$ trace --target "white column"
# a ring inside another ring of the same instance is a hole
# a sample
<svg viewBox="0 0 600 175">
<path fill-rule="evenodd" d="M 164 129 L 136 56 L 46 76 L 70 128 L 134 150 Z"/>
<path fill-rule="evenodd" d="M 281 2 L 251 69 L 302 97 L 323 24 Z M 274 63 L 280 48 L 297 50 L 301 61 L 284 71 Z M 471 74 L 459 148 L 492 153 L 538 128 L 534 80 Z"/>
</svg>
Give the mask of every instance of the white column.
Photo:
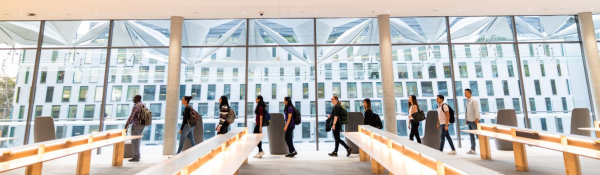
<svg viewBox="0 0 600 175">
<path fill-rule="evenodd" d="M 397 134 L 396 114 L 394 86 L 394 78 L 392 56 L 391 36 L 390 27 L 390 14 L 383 14 L 378 16 L 379 38 L 381 73 L 383 96 L 383 106 L 385 125 L 385 130 L 392 133 Z"/>
<path fill-rule="evenodd" d="M 583 52 L 587 67 L 588 74 L 589 78 L 590 90 L 592 94 L 593 107 L 597 122 L 600 120 L 599 109 L 600 111 L 600 58 L 599 53 L 592 16 L 591 12 L 583 12 L 578 14 L 579 24 L 581 33 L 580 33 L 582 40 Z"/>
<path fill-rule="evenodd" d="M 170 36 L 168 67 L 168 76 L 167 85 L 166 104 L 164 132 L 163 155 L 174 155 L 177 147 L 176 138 L 179 129 L 177 128 L 178 122 L 178 111 L 180 103 L 179 95 L 180 85 L 181 52 L 182 46 L 183 17 L 177 16 L 171 17 Z"/>
</svg>

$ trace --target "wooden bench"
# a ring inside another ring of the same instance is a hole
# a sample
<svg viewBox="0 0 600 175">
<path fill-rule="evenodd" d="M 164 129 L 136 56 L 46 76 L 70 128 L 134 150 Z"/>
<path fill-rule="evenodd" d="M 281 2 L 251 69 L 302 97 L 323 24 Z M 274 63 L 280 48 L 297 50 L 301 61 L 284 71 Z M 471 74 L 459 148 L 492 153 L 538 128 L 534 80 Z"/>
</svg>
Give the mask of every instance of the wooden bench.
<svg viewBox="0 0 600 175">
<path fill-rule="evenodd" d="M 356 144 L 359 148 L 359 160 L 365 162 L 371 159 L 372 173 L 377 174 L 383 174 L 385 168 L 392 174 L 426 174 L 449 175 L 462 175 L 466 174 L 473 175 L 497 175 L 502 173 L 496 172 L 453 156 L 447 154 L 418 143 L 409 140 L 392 133 L 386 132 L 371 126 L 363 125 L 359 125 L 359 132 L 343 132 L 344 136 Z"/>
<path fill-rule="evenodd" d="M 26 168 L 25 175 L 40 175 L 42 172 L 42 164 L 44 162 L 64 157 L 78 153 L 76 175 L 86 175 L 90 173 L 91 150 L 110 145 L 114 145 L 112 166 L 122 166 L 123 162 L 123 151 L 125 141 L 141 138 L 143 136 L 126 136 L 126 130 L 119 129 L 104 132 L 91 134 L 75 137 L 49 141 L 2 150 L 2 154 L 0 157 L 0 173 L 24 167 Z"/>
<path fill-rule="evenodd" d="M 529 145 L 548 149 L 563 152 L 566 175 L 582 175 L 580 164 L 579 155 L 596 159 L 600 159 L 600 139 L 576 135 L 552 133 L 550 132 L 536 131 L 529 129 L 518 128 L 504 125 L 484 124 L 479 123 L 476 130 L 463 130 L 463 132 L 479 135 L 480 149 L 481 159 L 491 159 L 491 153 L 489 143 L 489 137 L 513 142 L 514 155 L 516 170 L 521 171 L 529 171 L 525 145 Z"/>
<path fill-rule="evenodd" d="M 226 175 L 237 174 L 240 166 L 247 163 L 248 157 L 264 136 L 264 134 L 250 134 L 247 128 L 236 128 L 225 134 L 221 134 L 214 137 L 201 143 L 141 172 L 137 175 L 185 175 L 196 174 L 209 175 L 213 174 L 218 175 Z"/>
</svg>

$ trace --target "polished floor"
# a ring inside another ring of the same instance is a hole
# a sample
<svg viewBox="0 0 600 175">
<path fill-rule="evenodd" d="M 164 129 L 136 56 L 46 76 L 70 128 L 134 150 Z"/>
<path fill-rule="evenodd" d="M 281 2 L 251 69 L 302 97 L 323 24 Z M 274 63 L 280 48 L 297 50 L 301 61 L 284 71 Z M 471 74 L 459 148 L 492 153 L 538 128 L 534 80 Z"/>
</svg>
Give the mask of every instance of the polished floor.
<svg viewBox="0 0 600 175">
<path fill-rule="evenodd" d="M 369 162 L 358 162 L 358 155 L 333 157 L 326 156 L 332 149 L 333 143 L 328 143 L 323 145 L 321 151 L 314 151 L 314 144 L 298 144 L 299 155 L 294 158 L 286 158 L 283 156 L 269 155 L 265 155 L 263 159 L 256 159 L 251 156 L 248 164 L 241 167 L 239 173 L 241 175 L 328 175 L 336 174 L 353 175 L 371 174 Z M 492 160 L 481 160 L 479 155 L 469 155 L 465 153 L 468 151 L 468 141 L 463 141 L 463 148 L 459 148 L 457 156 L 463 159 L 479 165 L 502 173 L 508 175 L 561 175 L 565 174 L 562 154 L 558 152 L 535 147 L 527 147 L 527 151 L 530 170 L 526 172 L 515 171 L 512 151 L 499 151 L 492 147 Z M 162 151 L 162 146 L 145 146 L 142 150 L 142 161 L 136 163 L 132 163 L 125 161 L 123 167 L 111 167 L 111 154 L 112 148 L 108 147 L 102 149 L 102 154 L 97 155 L 95 151 L 93 152 L 91 174 L 100 175 L 134 174 L 168 158 L 169 157 L 153 153 L 158 153 Z M 76 167 L 77 156 L 74 155 L 45 163 L 43 167 L 43 175 L 57 175 L 74 174 Z M 600 171 L 600 160 L 592 159 L 581 157 L 581 167 L 584 175 L 598 175 Z M 20 175 L 24 174 L 24 168 L 3 173 L 1 175 Z M 263 147 L 268 151 L 268 144 Z M 339 153 L 344 154 L 344 150 Z M 448 151 L 450 147 L 446 147 Z"/>
</svg>

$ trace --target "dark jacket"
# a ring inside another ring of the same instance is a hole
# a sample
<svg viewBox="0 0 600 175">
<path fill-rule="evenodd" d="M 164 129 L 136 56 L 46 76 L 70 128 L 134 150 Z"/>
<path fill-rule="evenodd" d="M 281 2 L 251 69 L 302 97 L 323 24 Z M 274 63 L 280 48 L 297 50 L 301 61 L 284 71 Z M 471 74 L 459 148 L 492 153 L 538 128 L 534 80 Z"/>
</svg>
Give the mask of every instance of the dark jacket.
<svg viewBox="0 0 600 175">
<path fill-rule="evenodd" d="M 182 124 L 180 130 L 184 130 L 183 129 L 186 124 L 188 124 L 188 120 L 190 119 L 191 115 L 191 111 L 190 107 L 186 106 L 182 114 L 183 118 Z"/>
</svg>

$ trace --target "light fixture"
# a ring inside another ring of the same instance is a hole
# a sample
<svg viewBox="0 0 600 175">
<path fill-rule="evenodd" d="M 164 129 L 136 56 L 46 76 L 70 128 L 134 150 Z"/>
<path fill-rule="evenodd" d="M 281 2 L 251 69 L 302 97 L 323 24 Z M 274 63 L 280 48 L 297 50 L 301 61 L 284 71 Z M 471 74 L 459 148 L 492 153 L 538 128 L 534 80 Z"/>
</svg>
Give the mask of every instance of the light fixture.
<svg viewBox="0 0 600 175">
<path fill-rule="evenodd" d="M 531 11 L 533 9 L 528 9 Z"/>
<path fill-rule="evenodd" d="M 318 11 L 315 11 L 315 13 L 318 13 Z"/>
<path fill-rule="evenodd" d="M 167 12 L 170 14 L 172 14 L 172 12 Z"/>
<path fill-rule="evenodd" d="M 592 10 L 595 8 L 590 8 Z"/>
<path fill-rule="evenodd" d="M 95 13 L 95 15 L 98 15 L 98 13 Z"/>
<path fill-rule="evenodd" d="M 22 16 L 25 14 L 21 13 L 19 14 Z"/>
<path fill-rule="evenodd" d="M 457 11 L 461 11 L 463 10 L 459 10 Z"/>
<path fill-rule="evenodd" d="M 244 12 L 246 11 L 242 12 L 242 13 L 246 13 Z"/>
<path fill-rule="evenodd" d="M 387 12 L 390 12 L 390 10 L 387 10 Z"/>
</svg>

